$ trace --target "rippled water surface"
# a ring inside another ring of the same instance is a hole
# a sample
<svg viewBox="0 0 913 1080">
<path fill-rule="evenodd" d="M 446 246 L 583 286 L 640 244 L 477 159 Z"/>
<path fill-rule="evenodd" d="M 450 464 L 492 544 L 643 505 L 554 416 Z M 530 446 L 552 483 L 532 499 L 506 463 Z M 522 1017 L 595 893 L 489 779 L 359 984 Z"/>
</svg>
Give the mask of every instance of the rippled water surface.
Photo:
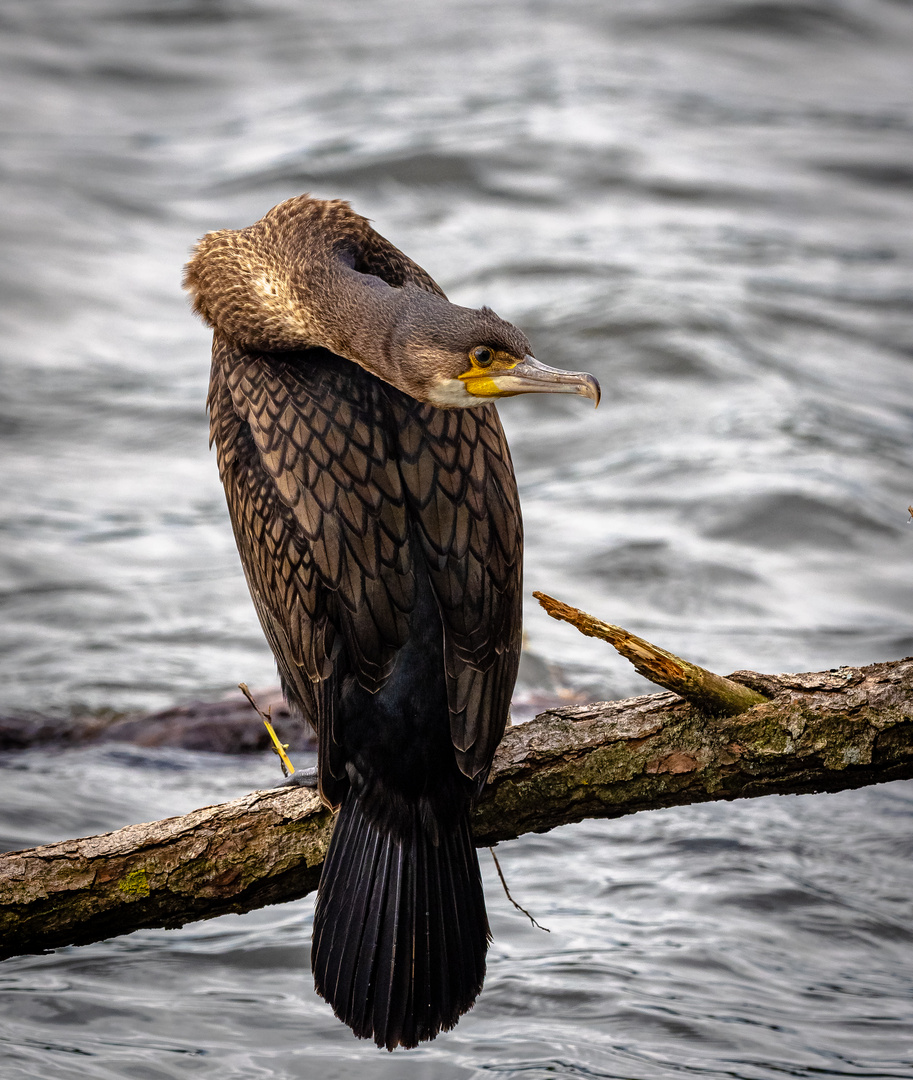
<svg viewBox="0 0 913 1080">
<path fill-rule="evenodd" d="M 0 711 L 151 708 L 275 679 L 243 582 L 205 430 L 208 333 L 188 315 L 179 274 L 191 242 L 210 228 L 246 225 L 292 193 L 347 198 L 465 305 L 489 304 L 527 330 L 542 361 L 595 372 L 605 391 L 598 413 L 579 400 L 520 398 L 503 404 L 527 521 L 527 584 L 583 606 L 715 669 L 803 670 L 913 653 L 911 436 L 913 432 L 913 8 L 899 0 L 657 0 L 410 3 L 284 0 L 6 0 L 0 11 L 0 76 L 5 94 L 0 182 Z M 525 838 L 503 849 L 512 888 L 553 933 L 533 931 L 488 882 L 496 938 L 486 990 L 472 1014 L 427 1049 L 390 1056 L 354 1041 L 312 994 L 307 970 L 308 902 L 0 966 L 2 1077 L 23 1077 L 594 1077 L 913 1077 L 913 793 L 905 783 L 850 793 L 686 808 Z M 267 761 L 99 749 L 6 757 L 0 769 L 0 842 L 8 848 L 97 831 L 243 793 L 272 775 Z M 525 686 L 619 697 L 644 685 L 603 647 L 548 619 L 528 602 Z"/>
</svg>

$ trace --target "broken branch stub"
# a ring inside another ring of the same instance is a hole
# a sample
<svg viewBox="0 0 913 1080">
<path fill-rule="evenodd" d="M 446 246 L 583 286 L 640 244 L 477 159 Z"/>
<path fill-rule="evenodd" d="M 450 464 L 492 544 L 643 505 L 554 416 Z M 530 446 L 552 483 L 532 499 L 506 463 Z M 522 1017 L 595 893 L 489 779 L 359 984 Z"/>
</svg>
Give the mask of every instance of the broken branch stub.
<svg viewBox="0 0 913 1080">
<path fill-rule="evenodd" d="M 654 683 L 678 694 L 702 710 L 715 715 L 726 716 L 737 715 L 767 700 L 763 695 L 744 685 L 693 664 L 615 625 L 606 623 L 589 614 L 555 599 L 541 592 L 533 592 L 534 596 L 549 615 L 557 620 L 568 622 L 585 635 L 606 641 L 633 664 L 638 673 Z"/>
</svg>

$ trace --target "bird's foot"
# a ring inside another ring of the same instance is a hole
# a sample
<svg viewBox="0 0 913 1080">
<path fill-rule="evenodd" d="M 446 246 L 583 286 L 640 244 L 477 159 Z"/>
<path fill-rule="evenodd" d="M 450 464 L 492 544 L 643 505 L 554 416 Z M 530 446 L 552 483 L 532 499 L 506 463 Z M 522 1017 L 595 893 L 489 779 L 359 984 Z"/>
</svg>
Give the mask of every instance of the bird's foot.
<svg viewBox="0 0 913 1080">
<path fill-rule="evenodd" d="M 276 787 L 280 788 L 287 787 L 302 787 L 312 789 L 317 789 L 318 785 L 318 771 L 316 767 L 314 768 L 296 770 L 294 773 Z"/>
</svg>

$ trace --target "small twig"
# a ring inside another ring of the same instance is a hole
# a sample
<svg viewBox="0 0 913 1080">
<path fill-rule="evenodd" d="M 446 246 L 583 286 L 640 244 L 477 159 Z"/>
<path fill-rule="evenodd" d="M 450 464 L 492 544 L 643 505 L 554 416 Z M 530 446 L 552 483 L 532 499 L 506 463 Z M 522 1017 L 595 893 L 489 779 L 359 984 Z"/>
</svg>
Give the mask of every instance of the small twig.
<svg viewBox="0 0 913 1080">
<path fill-rule="evenodd" d="M 266 713 L 260 709 L 248 687 L 245 683 L 238 683 L 239 688 L 263 721 L 273 744 L 272 749 L 279 757 L 283 774 L 286 778 L 295 773 L 295 769 L 286 753 L 289 745 L 281 743 L 271 723 L 271 707 Z"/>
<path fill-rule="evenodd" d="M 498 859 L 496 855 L 493 847 L 489 847 L 499 877 L 504 890 L 507 897 L 514 907 L 529 918 L 533 926 L 547 932 L 551 932 L 550 929 L 543 926 L 524 908 L 512 897 Z"/>
<path fill-rule="evenodd" d="M 913 505 L 907 507 L 908 511 L 911 516 L 911 520 L 913 520 Z"/>
</svg>

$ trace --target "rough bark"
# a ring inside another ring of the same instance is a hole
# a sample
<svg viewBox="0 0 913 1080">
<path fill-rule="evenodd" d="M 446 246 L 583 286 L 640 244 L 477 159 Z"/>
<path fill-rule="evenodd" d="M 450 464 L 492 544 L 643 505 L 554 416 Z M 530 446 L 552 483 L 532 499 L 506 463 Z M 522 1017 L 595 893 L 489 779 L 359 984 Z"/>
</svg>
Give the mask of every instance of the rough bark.
<svg viewBox="0 0 913 1080">
<path fill-rule="evenodd" d="M 734 717 L 712 717 L 671 693 L 552 710 L 508 731 L 497 754 L 489 785 L 475 813 L 474 831 L 480 846 L 591 817 L 613 817 L 642 810 L 710 800 L 842 789 L 913 776 L 913 658 L 900 661 L 809 674 L 768 676 L 742 671 L 730 677 L 769 699 Z M 167 927 L 301 897 L 316 887 L 333 820 L 312 791 L 278 788 L 167 820 L 0 856 L 0 957 L 95 941 L 145 927 Z"/>
<path fill-rule="evenodd" d="M 768 698 L 737 716 L 710 716 L 670 692 L 616 702 L 567 707 L 544 714 L 532 723 L 509 731 L 496 759 L 497 770 L 487 796 L 477 809 L 474 827 L 479 845 L 588 818 L 615 817 L 642 810 L 714 800 L 841 790 L 913 776 L 913 658 L 859 668 L 846 667 L 825 672 L 773 676 L 744 671 L 730 677 Z"/>
</svg>

